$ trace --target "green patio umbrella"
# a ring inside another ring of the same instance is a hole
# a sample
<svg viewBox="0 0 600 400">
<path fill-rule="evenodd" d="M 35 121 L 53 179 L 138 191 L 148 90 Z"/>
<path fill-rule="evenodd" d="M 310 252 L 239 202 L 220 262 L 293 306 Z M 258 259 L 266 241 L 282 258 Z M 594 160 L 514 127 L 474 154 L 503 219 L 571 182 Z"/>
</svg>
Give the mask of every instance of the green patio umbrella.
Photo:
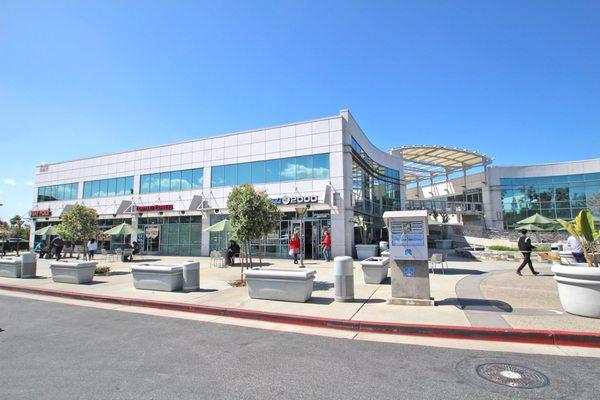
<svg viewBox="0 0 600 400">
<path fill-rule="evenodd" d="M 557 225 L 557 221 L 546 217 L 537 213 L 535 213 L 535 214 L 531 216 L 515 223 L 518 225 L 524 225 L 528 224 L 543 225 Z"/>
<path fill-rule="evenodd" d="M 104 232 L 103 233 L 103 234 L 113 236 L 125 235 L 138 234 L 142 234 L 145 232 L 141 229 L 137 229 L 130 225 L 126 223 L 122 223 L 122 224 L 116 226 Z"/>
<path fill-rule="evenodd" d="M 54 226 L 46 226 L 35 231 L 34 233 L 35 235 L 48 236 L 52 236 L 57 234 L 56 231 L 56 227 Z"/>
<path fill-rule="evenodd" d="M 206 232 L 220 232 L 218 233 L 225 232 L 231 232 L 232 230 L 231 224 L 228 219 L 227 219 L 220 221 L 202 231 Z"/>
<path fill-rule="evenodd" d="M 536 225 L 532 224 L 523 224 L 525 225 L 520 225 L 516 227 L 515 226 L 515 230 L 520 230 L 524 229 L 531 232 L 539 232 L 544 231 L 544 228 L 542 228 Z"/>
</svg>

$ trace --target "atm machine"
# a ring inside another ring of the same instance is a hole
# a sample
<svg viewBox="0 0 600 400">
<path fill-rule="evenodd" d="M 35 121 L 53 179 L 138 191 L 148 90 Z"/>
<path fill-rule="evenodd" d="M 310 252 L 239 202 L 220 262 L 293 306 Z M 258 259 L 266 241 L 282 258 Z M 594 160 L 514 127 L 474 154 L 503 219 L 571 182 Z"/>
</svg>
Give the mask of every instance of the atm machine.
<svg viewBox="0 0 600 400">
<path fill-rule="evenodd" d="M 392 293 L 388 304 L 433 306 L 434 302 L 430 292 L 427 237 L 428 233 L 428 219 L 427 210 L 416 210 L 412 211 L 389 211 L 384 213 L 383 217 L 388 230 L 391 276 Z"/>
</svg>

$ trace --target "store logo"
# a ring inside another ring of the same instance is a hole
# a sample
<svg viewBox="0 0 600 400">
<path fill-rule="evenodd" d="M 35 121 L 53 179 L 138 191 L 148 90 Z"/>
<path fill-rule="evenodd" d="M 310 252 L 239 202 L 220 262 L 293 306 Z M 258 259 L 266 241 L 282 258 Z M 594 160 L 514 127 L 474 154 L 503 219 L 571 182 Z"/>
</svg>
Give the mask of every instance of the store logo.
<svg viewBox="0 0 600 400">
<path fill-rule="evenodd" d="M 280 205 L 300 204 L 317 203 L 319 202 L 318 196 L 282 196 L 284 197 L 272 199 L 274 203 Z"/>
<path fill-rule="evenodd" d="M 46 209 L 44 210 L 31 210 L 30 212 L 30 216 L 33 217 L 51 216 L 52 215 L 52 211 L 50 209 Z"/>
<path fill-rule="evenodd" d="M 141 212 L 160 211 L 169 211 L 174 209 L 174 206 L 171 204 L 167 204 L 163 205 L 152 205 L 146 206 L 136 205 L 135 208 L 137 212 Z"/>
</svg>

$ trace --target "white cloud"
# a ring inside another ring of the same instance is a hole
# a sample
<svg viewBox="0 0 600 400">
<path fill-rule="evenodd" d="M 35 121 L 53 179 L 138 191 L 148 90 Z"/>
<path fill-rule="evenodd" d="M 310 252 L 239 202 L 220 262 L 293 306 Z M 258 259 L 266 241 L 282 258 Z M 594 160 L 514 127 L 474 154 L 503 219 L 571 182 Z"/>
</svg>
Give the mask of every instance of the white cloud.
<svg viewBox="0 0 600 400">
<path fill-rule="evenodd" d="M 4 178 L 3 181 L 6 185 L 15 186 L 16 186 L 16 181 L 14 179 L 8 178 Z"/>
<path fill-rule="evenodd" d="M 27 186 L 34 186 L 34 182 L 30 181 L 28 181 L 24 184 Z"/>
</svg>

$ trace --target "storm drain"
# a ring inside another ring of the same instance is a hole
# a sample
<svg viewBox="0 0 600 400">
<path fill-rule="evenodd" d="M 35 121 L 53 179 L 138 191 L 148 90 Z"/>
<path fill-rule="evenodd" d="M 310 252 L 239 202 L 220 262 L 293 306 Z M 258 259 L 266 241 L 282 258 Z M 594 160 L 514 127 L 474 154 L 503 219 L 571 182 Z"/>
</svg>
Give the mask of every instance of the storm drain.
<svg viewBox="0 0 600 400">
<path fill-rule="evenodd" d="M 546 387 L 550 382 L 548 377 L 540 372 L 533 369 L 506 363 L 487 363 L 479 365 L 476 369 L 477 374 L 482 378 L 490 382 L 514 388 L 523 389 L 534 389 Z"/>
</svg>

